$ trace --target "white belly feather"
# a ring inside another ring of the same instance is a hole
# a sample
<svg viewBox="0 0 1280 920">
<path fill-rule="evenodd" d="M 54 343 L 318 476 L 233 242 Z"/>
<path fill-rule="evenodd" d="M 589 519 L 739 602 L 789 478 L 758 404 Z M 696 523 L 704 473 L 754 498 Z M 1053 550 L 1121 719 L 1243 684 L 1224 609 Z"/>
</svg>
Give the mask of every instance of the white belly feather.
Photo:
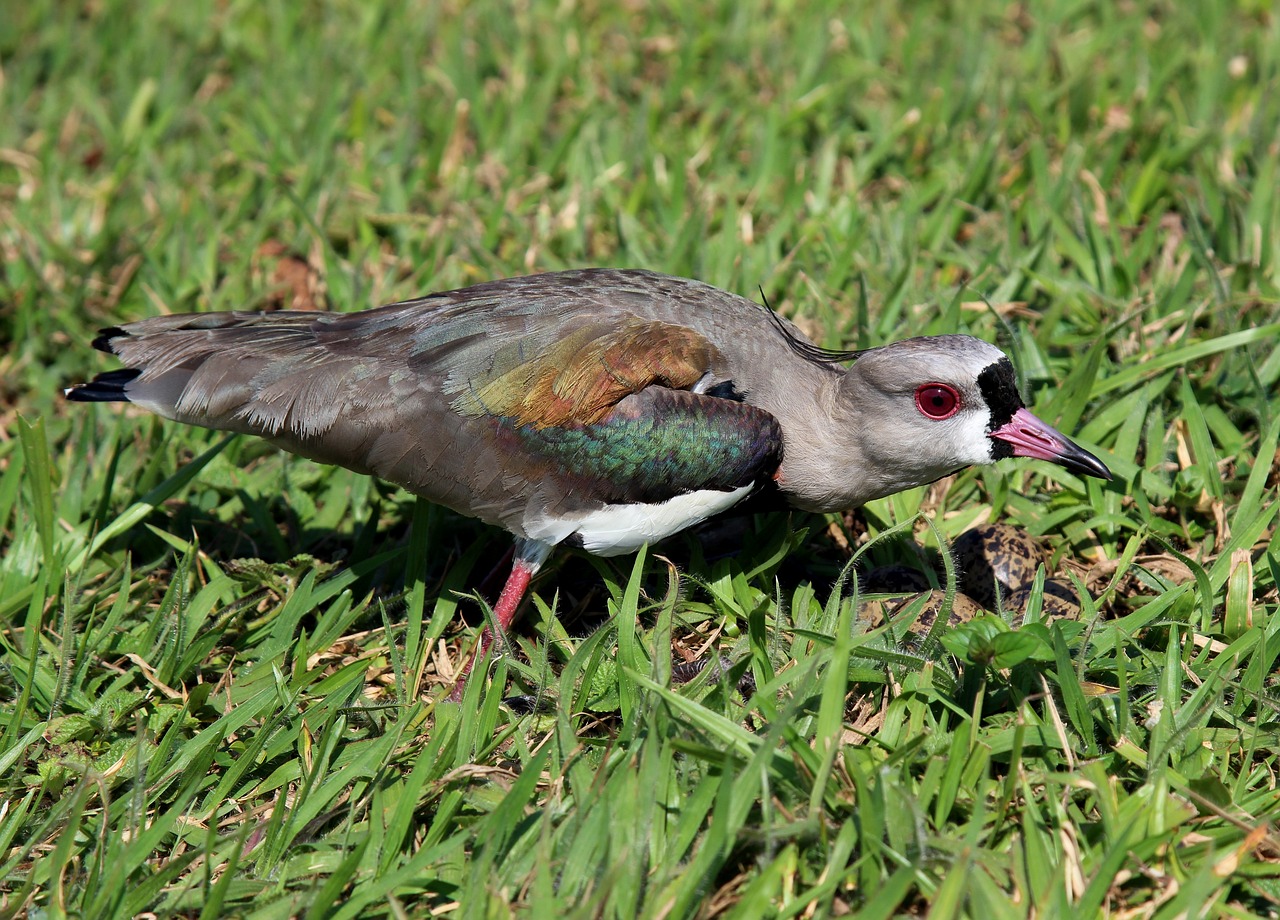
<svg viewBox="0 0 1280 920">
<path fill-rule="evenodd" d="M 596 555 L 611 556 L 634 552 L 647 543 L 653 543 L 726 510 L 746 497 L 755 486 L 748 484 L 732 491 L 704 490 L 679 495 L 660 503 L 648 504 L 615 504 L 570 517 L 547 517 L 531 522 L 525 529 L 528 538 L 554 544 L 576 536 L 584 549 Z"/>
</svg>

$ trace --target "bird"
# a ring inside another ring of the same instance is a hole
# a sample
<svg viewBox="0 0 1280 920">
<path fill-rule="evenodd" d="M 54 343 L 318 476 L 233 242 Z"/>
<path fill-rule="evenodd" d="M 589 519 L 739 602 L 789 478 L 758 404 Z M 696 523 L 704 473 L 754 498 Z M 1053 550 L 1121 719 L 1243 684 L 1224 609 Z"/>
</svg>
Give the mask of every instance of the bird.
<svg viewBox="0 0 1280 920">
<path fill-rule="evenodd" d="M 766 306 L 698 281 L 641 270 L 593 268 L 501 279 L 357 312 L 243 311 L 157 316 L 101 330 L 93 345 L 124 364 L 64 391 L 73 402 L 129 402 L 180 423 L 259 436 L 286 451 L 381 478 L 433 502 L 509 531 L 515 538 L 511 569 L 485 630 L 453 691 L 457 699 L 472 664 L 512 624 L 532 578 L 557 546 L 573 546 L 603 557 L 631 553 L 759 496 L 805 512 L 839 511 L 936 480 L 964 468 L 1018 456 L 1052 462 L 1077 475 L 1111 479 L 1105 463 L 1029 412 L 1019 394 L 1013 363 L 998 347 L 960 333 L 915 337 L 859 351 L 824 350 Z"/>
</svg>

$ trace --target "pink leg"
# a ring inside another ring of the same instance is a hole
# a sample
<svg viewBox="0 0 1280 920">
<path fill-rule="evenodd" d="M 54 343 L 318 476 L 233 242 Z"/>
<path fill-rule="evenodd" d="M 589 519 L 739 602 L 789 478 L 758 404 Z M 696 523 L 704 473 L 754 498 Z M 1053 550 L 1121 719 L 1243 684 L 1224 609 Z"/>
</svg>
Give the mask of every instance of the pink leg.
<svg viewBox="0 0 1280 920">
<path fill-rule="evenodd" d="M 511 571 L 493 610 L 497 628 L 497 635 L 505 637 L 505 633 L 515 618 L 517 611 L 534 573 L 534 569 L 522 560 L 515 559 Z M 493 628 L 487 624 L 483 631 L 476 651 L 467 667 L 467 672 L 475 658 L 483 656 L 493 643 L 495 636 Z"/>
<path fill-rule="evenodd" d="M 493 610 L 498 636 L 503 637 L 515 618 L 533 575 L 539 570 L 551 547 L 545 544 L 522 540 L 517 545 L 510 573 Z M 463 667 L 450 696 L 452 701 L 461 701 L 466 682 L 477 659 L 481 659 L 494 643 L 495 633 L 487 624 L 475 649 Z"/>
</svg>

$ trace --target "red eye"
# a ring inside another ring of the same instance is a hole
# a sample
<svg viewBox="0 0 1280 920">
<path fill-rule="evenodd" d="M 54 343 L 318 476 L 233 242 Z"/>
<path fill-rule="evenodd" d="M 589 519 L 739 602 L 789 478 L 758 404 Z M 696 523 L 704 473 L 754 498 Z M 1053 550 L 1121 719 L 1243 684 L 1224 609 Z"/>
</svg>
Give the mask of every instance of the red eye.
<svg viewBox="0 0 1280 920">
<path fill-rule="evenodd" d="M 950 418 L 958 411 L 960 404 L 960 398 L 955 389 L 945 384 L 929 383 L 918 387 L 915 392 L 915 401 L 922 414 L 933 420 L 944 420 Z"/>
</svg>

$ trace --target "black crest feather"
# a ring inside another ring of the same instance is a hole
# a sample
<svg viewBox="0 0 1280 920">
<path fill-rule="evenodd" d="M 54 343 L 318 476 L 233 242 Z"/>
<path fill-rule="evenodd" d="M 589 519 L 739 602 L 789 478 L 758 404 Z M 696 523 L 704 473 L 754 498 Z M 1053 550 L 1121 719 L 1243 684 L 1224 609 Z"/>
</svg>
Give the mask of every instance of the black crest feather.
<svg viewBox="0 0 1280 920">
<path fill-rule="evenodd" d="M 763 307 L 771 321 L 783 337 L 790 349 L 799 356 L 813 363 L 827 365 L 842 363 L 855 360 L 863 352 L 856 350 L 848 351 L 825 349 L 794 333 L 777 313 L 769 305 L 761 287 Z"/>
</svg>

